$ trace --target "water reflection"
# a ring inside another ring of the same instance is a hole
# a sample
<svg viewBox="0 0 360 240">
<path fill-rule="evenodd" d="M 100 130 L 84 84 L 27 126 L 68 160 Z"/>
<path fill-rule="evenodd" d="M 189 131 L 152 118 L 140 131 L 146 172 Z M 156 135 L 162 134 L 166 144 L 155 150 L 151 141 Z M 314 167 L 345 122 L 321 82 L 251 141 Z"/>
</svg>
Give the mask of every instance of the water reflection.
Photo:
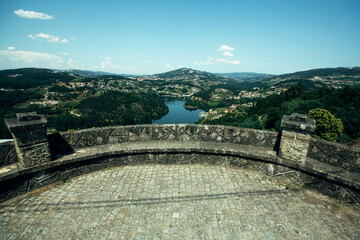
<svg viewBox="0 0 360 240">
<path fill-rule="evenodd" d="M 160 119 L 155 121 L 154 120 L 154 124 L 166 124 L 181 123 L 185 123 L 189 124 L 197 122 L 200 118 L 200 113 L 203 111 L 199 109 L 196 110 L 186 109 L 183 106 L 185 101 L 173 99 L 166 99 L 165 103 L 169 108 L 169 113 Z"/>
</svg>

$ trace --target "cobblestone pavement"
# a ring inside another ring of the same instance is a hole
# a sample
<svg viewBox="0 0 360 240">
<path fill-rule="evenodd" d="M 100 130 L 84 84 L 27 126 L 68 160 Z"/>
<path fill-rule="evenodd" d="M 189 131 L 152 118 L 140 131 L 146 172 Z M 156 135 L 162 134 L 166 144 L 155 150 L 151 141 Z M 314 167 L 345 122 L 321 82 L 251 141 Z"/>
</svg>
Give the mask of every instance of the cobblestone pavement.
<svg viewBox="0 0 360 240">
<path fill-rule="evenodd" d="M 354 207 L 353 214 L 345 212 L 348 207 L 336 204 L 317 194 L 289 187 L 277 179 L 271 179 L 258 172 L 221 166 L 185 165 L 146 165 L 118 167 L 84 175 L 46 189 L 39 190 L 24 197 L 0 204 L 0 239 L 7 239 L 360 239 L 359 212 Z"/>
</svg>

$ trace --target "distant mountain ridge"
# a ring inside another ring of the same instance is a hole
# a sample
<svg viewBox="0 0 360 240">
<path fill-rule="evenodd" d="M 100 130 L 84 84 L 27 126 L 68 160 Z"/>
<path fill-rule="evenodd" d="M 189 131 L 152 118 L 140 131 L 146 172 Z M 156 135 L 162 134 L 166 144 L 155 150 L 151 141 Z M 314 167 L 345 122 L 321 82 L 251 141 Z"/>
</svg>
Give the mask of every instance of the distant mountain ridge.
<svg viewBox="0 0 360 240">
<path fill-rule="evenodd" d="M 56 70 L 54 71 L 60 72 L 64 72 L 68 73 L 82 76 L 87 77 L 91 77 L 108 76 L 122 76 L 127 77 L 136 76 L 140 76 L 136 74 L 118 74 L 109 72 L 97 71 L 84 70 L 74 69 L 69 69 L 67 70 Z"/>
<path fill-rule="evenodd" d="M 357 85 L 360 83 L 360 67 L 339 67 L 337 68 L 322 68 L 277 75 L 273 75 L 262 73 L 245 72 L 223 73 L 210 73 L 205 71 L 201 71 L 189 68 L 182 68 L 162 73 L 150 75 L 144 75 L 141 77 L 157 80 L 182 80 L 186 81 L 190 80 L 201 81 L 216 81 L 225 82 L 238 81 L 251 83 L 259 82 L 271 86 L 275 85 L 280 86 L 284 85 L 284 87 L 301 82 L 310 86 L 314 85 L 321 86 L 326 85 L 325 81 L 331 81 L 340 80 L 345 84 L 349 81 Z M 80 76 L 87 77 L 115 76 L 132 76 L 139 77 L 135 75 L 117 74 L 99 71 L 91 71 L 74 69 L 64 70 L 54 70 L 42 68 L 21 68 L 15 69 L 0 70 L 0 88 L 17 88 L 17 89 L 48 85 L 60 81 L 67 82 Z"/>
<path fill-rule="evenodd" d="M 237 80 L 247 80 L 262 77 L 266 77 L 275 76 L 272 74 L 259 73 L 251 72 L 235 72 L 231 73 L 213 73 L 220 76 L 225 77 L 231 78 Z"/>
<path fill-rule="evenodd" d="M 168 72 L 157 74 L 149 75 L 146 77 L 162 79 L 181 80 L 185 80 L 191 78 L 197 80 L 195 79 L 202 80 L 207 80 L 211 81 L 216 80 L 224 81 L 226 79 L 225 78 L 208 72 L 202 71 L 197 70 L 189 68 L 182 68 L 174 70 Z"/>
<path fill-rule="evenodd" d="M 264 80 L 262 79 L 273 76 L 275 75 L 263 73 L 245 72 L 222 73 L 212 73 L 189 68 L 182 68 L 163 73 L 144 76 L 147 77 L 160 79 L 183 80 L 191 78 L 202 80 L 206 79 L 210 81 L 224 81 L 235 80 L 239 81 L 256 80 Z"/>
<path fill-rule="evenodd" d="M 295 78 L 293 77 L 304 78 L 311 78 L 316 76 L 320 77 L 332 75 L 342 75 L 349 76 L 356 75 L 360 74 L 360 67 L 347 67 L 349 68 L 343 67 L 339 67 L 335 68 L 321 68 L 308 70 L 295 72 L 294 73 L 290 73 L 278 75 L 275 77 L 281 78 L 285 78 L 290 77 Z"/>
<path fill-rule="evenodd" d="M 360 81 L 360 67 L 340 67 L 336 68 L 323 68 L 300 71 L 292 73 L 283 74 L 270 77 L 265 80 L 270 86 L 284 87 L 287 88 L 295 84 L 301 83 L 305 89 L 317 88 L 326 86 L 338 88 L 339 87 L 343 87 L 347 85 L 359 85 Z"/>
<path fill-rule="evenodd" d="M 107 75 L 120 75 L 118 74 L 108 72 L 98 71 L 83 70 L 75 69 L 69 69 L 67 70 L 53 70 L 56 72 L 64 72 L 72 74 L 79 75 L 87 77 L 95 77 Z"/>
<path fill-rule="evenodd" d="M 76 77 L 64 72 L 56 72 L 53 70 L 41 68 L 22 68 L 18 69 L 9 69 L 0 71 L 0 88 L 5 88 L 24 89 L 36 87 L 41 86 L 45 86 L 50 85 L 58 81 L 68 82 L 74 79 Z"/>
<path fill-rule="evenodd" d="M 340 67 L 336 68 L 323 68 L 300 71 L 297 72 L 278 75 L 272 76 L 267 79 L 270 83 L 275 81 L 277 82 L 300 79 L 305 80 L 319 80 L 323 78 L 359 78 L 360 81 L 360 67 L 351 67 L 347 68 L 343 67 Z"/>
</svg>

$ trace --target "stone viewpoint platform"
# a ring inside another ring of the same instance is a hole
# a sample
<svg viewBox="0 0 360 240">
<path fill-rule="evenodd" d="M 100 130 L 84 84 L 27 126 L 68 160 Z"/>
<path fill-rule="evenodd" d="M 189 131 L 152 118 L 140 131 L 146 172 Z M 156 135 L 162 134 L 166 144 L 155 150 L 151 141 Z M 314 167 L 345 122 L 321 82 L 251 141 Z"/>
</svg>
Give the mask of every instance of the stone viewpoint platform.
<svg viewBox="0 0 360 240">
<path fill-rule="evenodd" d="M 315 122 L 303 115 L 285 116 L 282 122 L 282 133 L 221 126 L 191 125 L 141 125 L 98 128 L 46 135 L 46 118 L 33 113 L 19 114 L 16 119 L 5 120 L 7 125 L 14 138 L 14 142 L 0 143 L 0 235 L 8 239 L 69 239 L 154 239 L 305 239 L 358 239 L 360 235 L 359 209 L 360 197 L 360 150 L 313 138 L 309 135 L 315 128 Z"/>
<path fill-rule="evenodd" d="M 280 179 L 274 179 L 259 172 L 226 166 L 190 164 L 184 165 L 149 165 L 121 166 L 91 173 L 73 178 L 64 183 L 38 190 L 26 196 L 0 204 L 0 239 L 152 239 L 326 239 L 360 239 L 359 215 L 352 214 L 353 209 L 325 198 L 319 194 L 294 187 L 288 187 L 289 183 Z"/>
</svg>

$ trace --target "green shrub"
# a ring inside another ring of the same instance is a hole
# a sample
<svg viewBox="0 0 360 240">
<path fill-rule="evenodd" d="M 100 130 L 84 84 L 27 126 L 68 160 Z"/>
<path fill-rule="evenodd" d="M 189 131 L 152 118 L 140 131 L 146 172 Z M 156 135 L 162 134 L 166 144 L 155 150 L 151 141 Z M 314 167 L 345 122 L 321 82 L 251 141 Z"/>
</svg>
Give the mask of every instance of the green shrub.
<svg viewBox="0 0 360 240">
<path fill-rule="evenodd" d="M 308 116 L 308 118 L 315 119 L 316 121 L 316 131 L 315 129 L 314 137 L 315 137 L 330 141 L 335 142 L 337 138 L 341 134 L 344 129 L 342 121 L 338 119 L 326 109 L 317 108 L 309 111 Z"/>
</svg>

